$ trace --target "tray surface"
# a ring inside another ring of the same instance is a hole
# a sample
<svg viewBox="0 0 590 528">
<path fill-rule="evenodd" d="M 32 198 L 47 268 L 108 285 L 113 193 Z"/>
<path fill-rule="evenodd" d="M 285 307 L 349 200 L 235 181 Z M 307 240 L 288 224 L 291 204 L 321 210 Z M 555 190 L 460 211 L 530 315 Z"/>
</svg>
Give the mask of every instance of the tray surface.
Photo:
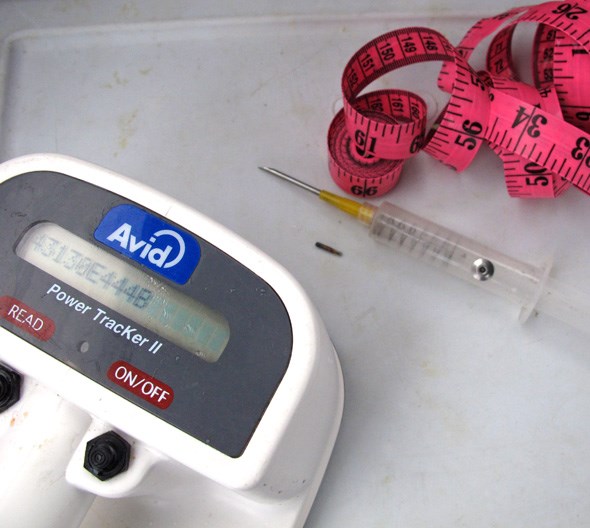
<svg viewBox="0 0 590 528">
<path fill-rule="evenodd" d="M 383 16 L 338 16 L 267 17 L 121 25 L 20 32 L 5 41 L 1 59 L 0 160 L 35 151 L 61 152 L 105 166 L 171 194 L 235 231 L 284 265 L 301 283 L 318 308 L 333 339 L 344 369 L 346 397 L 343 423 L 331 463 L 308 522 L 308 527 L 449 526 L 581 526 L 590 516 L 590 503 L 586 498 L 590 476 L 590 406 L 588 337 L 540 314 L 522 327 L 516 320 L 517 308 L 375 244 L 362 227 L 303 192 L 259 172 L 257 165 L 274 166 L 319 187 L 338 192 L 328 175 L 325 136 L 332 116 L 340 105 L 340 74 L 348 58 L 366 41 L 393 28 L 416 25 L 434 27 L 456 43 L 475 19 L 466 17 L 416 18 Z M 556 278 L 590 290 L 586 269 L 590 256 L 587 231 L 590 215 L 589 199 L 574 189 L 555 201 L 520 201 L 507 197 L 499 160 L 484 148 L 472 166 L 460 175 L 421 154 L 407 165 L 398 188 L 386 199 L 522 260 L 537 263 L 553 253 Z M 138 497 L 108 503 L 97 498 L 85 525 L 185 526 L 192 503 L 176 509 L 173 517 L 158 505 Z M 377 84 L 417 90 L 430 104 L 433 118 L 447 98 L 435 88 L 437 64 L 403 69 Z M 316 240 L 343 251 L 339 258 L 314 248 Z"/>
</svg>

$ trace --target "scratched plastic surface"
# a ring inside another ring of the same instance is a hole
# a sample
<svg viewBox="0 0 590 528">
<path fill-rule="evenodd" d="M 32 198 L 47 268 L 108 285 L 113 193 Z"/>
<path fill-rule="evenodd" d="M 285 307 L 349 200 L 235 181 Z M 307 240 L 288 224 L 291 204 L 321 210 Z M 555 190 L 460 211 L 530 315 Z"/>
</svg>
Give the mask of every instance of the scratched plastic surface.
<svg viewBox="0 0 590 528">
<path fill-rule="evenodd" d="M 429 26 L 445 34 L 454 45 L 477 18 L 456 16 L 401 17 L 395 15 L 193 21 L 31 32 L 13 36 L 3 50 L 0 127 L 0 159 L 35 151 L 56 151 L 92 161 L 167 192 L 247 238 L 294 274 L 314 301 L 336 345 L 345 375 L 346 395 L 344 419 L 332 461 L 308 522 L 308 528 L 345 528 L 361 526 L 445 526 L 490 528 L 494 526 L 578 526 L 590 517 L 587 491 L 590 484 L 590 403 L 587 336 L 540 315 L 521 326 L 507 303 L 447 277 L 368 240 L 365 228 L 312 200 L 259 172 L 258 165 L 274 165 L 319 187 L 339 192 L 328 175 L 325 142 L 327 128 L 340 103 L 340 76 L 348 58 L 367 41 L 382 33 L 404 26 Z M 423 155 L 409 161 L 398 186 L 387 200 L 525 262 L 539 262 L 553 253 L 556 276 L 587 289 L 586 270 L 590 258 L 588 197 L 572 191 L 553 202 L 524 203 L 507 197 L 500 163 L 492 153 L 482 149 L 472 167 L 460 175 Z M 97 499 L 83 528 L 111 526 L 194 526 L 199 515 L 209 512 L 197 489 L 184 472 L 179 482 L 172 477 L 158 498 Z M 423 65 L 395 72 L 395 86 L 415 90 L 427 101 L 431 120 L 447 100 L 435 87 L 438 69 Z M 314 248 L 317 240 L 343 251 L 340 258 Z M 177 496 L 192 497 L 173 509 Z"/>
</svg>

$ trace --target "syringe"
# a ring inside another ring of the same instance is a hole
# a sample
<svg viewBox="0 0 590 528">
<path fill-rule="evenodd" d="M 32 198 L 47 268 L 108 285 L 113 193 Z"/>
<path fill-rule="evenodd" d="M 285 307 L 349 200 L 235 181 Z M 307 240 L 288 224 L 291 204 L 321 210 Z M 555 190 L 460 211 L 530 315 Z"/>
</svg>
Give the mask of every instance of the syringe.
<svg viewBox="0 0 590 528">
<path fill-rule="evenodd" d="M 377 206 L 352 200 L 314 187 L 278 170 L 268 167 L 258 167 L 262 170 L 279 177 L 315 194 L 328 203 L 353 216 L 362 223 L 369 226 L 369 233 L 374 239 L 396 249 L 404 251 L 415 259 L 429 263 L 444 270 L 453 275 L 485 289 L 520 305 L 521 309 L 519 319 L 523 323 L 534 310 L 544 313 L 585 331 L 590 331 L 590 298 L 576 288 L 563 286 L 549 277 L 551 263 L 541 266 L 535 266 L 517 260 L 387 202 Z"/>
</svg>

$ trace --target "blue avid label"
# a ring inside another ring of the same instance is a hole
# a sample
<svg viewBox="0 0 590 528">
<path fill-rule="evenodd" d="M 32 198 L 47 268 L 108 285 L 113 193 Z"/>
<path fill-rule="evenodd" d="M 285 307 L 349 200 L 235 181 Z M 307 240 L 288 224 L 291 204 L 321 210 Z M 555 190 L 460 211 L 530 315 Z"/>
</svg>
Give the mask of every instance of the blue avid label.
<svg viewBox="0 0 590 528">
<path fill-rule="evenodd" d="M 115 207 L 108 212 L 94 232 L 95 239 L 118 252 L 129 257 L 170 280 L 180 284 L 186 284 L 199 262 L 201 254 L 200 246 L 193 236 L 185 232 L 157 217 L 133 205 L 124 204 Z"/>
</svg>

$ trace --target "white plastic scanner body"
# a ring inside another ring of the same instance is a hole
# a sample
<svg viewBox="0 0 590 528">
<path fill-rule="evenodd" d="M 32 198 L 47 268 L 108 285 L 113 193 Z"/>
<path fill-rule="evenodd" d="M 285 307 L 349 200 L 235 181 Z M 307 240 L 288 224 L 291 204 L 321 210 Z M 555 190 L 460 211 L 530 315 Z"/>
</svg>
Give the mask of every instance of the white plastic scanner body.
<svg viewBox="0 0 590 528">
<path fill-rule="evenodd" d="M 94 496 L 124 499 L 131 496 L 148 495 L 191 513 L 190 527 L 206 521 L 208 526 L 227 526 L 237 522 L 244 527 L 279 526 L 296 527 L 304 524 L 330 457 L 342 417 L 343 389 L 341 369 L 333 346 L 320 317 L 299 285 L 281 266 L 227 229 L 176 201 L 137 182 L 85 162 L 55 154 L 38 154 L 17 158 L 0 165 L 0 199 L 8 181 L 17 187 L 19 178 L 32 173 L 53 174 L 109 192 L 198 237 L 201 244 L 238 263 L 271 288 L 283 305 L 291 331 L 289 359 L 253 430 L 238 453 L 226 453 L 174 424 L 164 411 L 108 385 L 110 380 L 90 377 L 46 352 L 44 343 L 12 320 L 5 306 L 0 319 L 0 363 L 23 376 L 20 400 L 0 415 L 0 462 L 3 468 L 23 468 L 17 480 L 3 469 L 2 488 L 18 487 L 18 493 L 0 493 L 0 526 L 94 526 L 91 503 Z M 101 433 L 113 430 L 130 443 L 132 454 L 127 471 L 102 482 L 83 467 L 87 442 Z M 66 506 L 40 512 L 24 506 L 34 494 L 40 497 L 46 492 L 38 486 L 40 475 L 47 473 L 60 485 L 62 494 L 70 493 L 90 513 L 68 512 Z M 61 288 L 74 296 L 81 292 L 58 278 L 48 276 L 48 288 L 43 297 L 58 297 L 51 289 Z M 31 428 L 37 409 L 46 415 L 54 413 L 67 426 L 49 427 L 47 423 Z M 108 311 L 82 296 L 91 318 L 95 310 Z M 18 287 L 16 291 L 0 291 L 0 298 L 18 301 Z M 51 411 L 39 405 L 39 391 L 46 393 L 45 404 L 56 407 Z M 29 436 L 43 432 L 51 436 L 51 443 Z M 31 313 L 43 313 L 48 320 L 54 316 L 33 305 Z M 77 195 L 61 196 L 65 208 Z M 21 189 L 33 201 L 37 199 L 34 190 Z M 156 379 L 161 371 L 155 366 L 148 379 Z M 222 370 L 224 363 L 219 360 L 211 369 Z M 258 313 L 243 313 L 244 318 L 258 318 Z M 58 445 L 59 457 L 48 453 Z M 24 507 L 13 503 L 20 494 Z M 11 211 L 8 216 L 21 216 L 26 213 Z M 264 365 L 259 365 L 260 377 L 265 377 Z M 36 464 L 26 464 L 34 452 Z M 166 384 L 174 388 L 175 380 L 168 378 Z M 101 319 L 96 316 L 92 324 L 100 326 Z M 86 343 L 78 354 L 93 346 Z M 19 511 L 18 523 L 11 512 Z M 134 350 L 143 344 L 138 337 Z"/>
</svg>

